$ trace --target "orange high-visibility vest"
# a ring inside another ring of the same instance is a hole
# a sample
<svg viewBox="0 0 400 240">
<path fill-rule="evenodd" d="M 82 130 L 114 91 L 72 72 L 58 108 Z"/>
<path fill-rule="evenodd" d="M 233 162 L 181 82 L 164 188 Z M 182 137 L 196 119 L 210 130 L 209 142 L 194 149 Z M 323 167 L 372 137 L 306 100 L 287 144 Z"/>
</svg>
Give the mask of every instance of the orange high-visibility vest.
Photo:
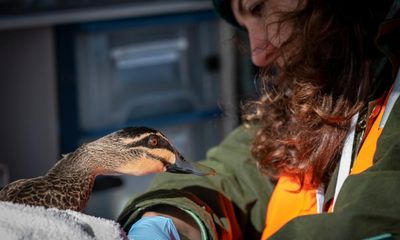
<svg viewBox="0 0 400 240">
<path fill-rule="evenodd" d="M 318 214 L 317 203 L 317 193 L 318 189 L 311 188 L 309 183 L 310 179 L 306 176 L 304 187 L 300 190 L 300 184 L 297 179 L 283 174 L 279 179 L 268 204 L 266 218 L 265 228 L 262 235 L 262 240 L 267 239 L 289 221 L 296 217 L 311 214 Z M 368 168 L 373 165 L 373 157 L 376 150 L 376 144 L 380 136 L 383 129 L 379 128 L 379 124 L 382 118 L 387 102 L 387 97 L 383 105 L 377 105 L 371 115 L 377 118 L 371 118 L 368 120 L 374 122 L 365 139 L 354 163 L 350 174 L 357 174 L 364 171 Z M 329 208 L 328 212 L 332 212 L 332 203 Z"/>
</svg>

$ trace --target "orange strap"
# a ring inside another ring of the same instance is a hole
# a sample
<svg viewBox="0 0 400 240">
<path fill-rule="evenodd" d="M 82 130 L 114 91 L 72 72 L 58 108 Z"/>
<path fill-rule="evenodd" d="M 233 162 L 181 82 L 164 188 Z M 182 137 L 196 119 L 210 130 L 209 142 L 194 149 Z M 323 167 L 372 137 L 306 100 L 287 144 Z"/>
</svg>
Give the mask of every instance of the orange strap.
<svg viewBox="0 0 400 240">
<path fill-rule="evenodd" d="M 351 170 L 350 175 L 358 174 L 364 171 L 373 165 L 373 159 L 376 149 L 377 142 L 382 132 L 383 128 L 379 128 L 379 125 L 383 116 L 386 106 L 388 98 L 386 98 L 383 105 L 377 105 L 371 115 L 370 121 L 373 122 L 372 126 L 367 134 L 368 134 L 363 143 L 355 161 Z M 332 200 L 328 209 L 328 212 L 333 212 L 333 202 Z"/>
<path fill-rule="evenodd" d="M 305 186 L 299 192 L 300 184 L 296 179 L 286 175 L 280 177 L 269 202 L 267 210 L 266 222 L 266 226 L 263 232 L 261 239 L 266 239 L 268 238 L 290 220 L 298 216 L 317 213 L 316 189 L 312 189 Z"/>
<path fill-rule="evenodd" d="M 299 216 L 318 213 L 317 208 L 317 190 L 305 187 L 299 191 L 300 187 L 300 183 L 296 179 L 286 175 L 282 175 L 279 179 L 267 207 L 266 223 L 261 240 L 267 239 L 284 225 L 292 219 Z M 387 98 L 382 106 L 377 106 L 371 116 L 375 117 L 368 120 L 373 122 L 373 124 L 361 148 L 351 171 L 351 174 L 358 174 L 373 165 L 373 157 L 376 150 L 376 144 L 383 130 L 379 128 L 379 124 L 382 118 L 387 101 Z M 328 212 L 332 212 L 332 203 L 328 211 Z M 305 185 L 307 187 L 307 177 Z"/>
<path fill-rule="evenodd" d="M 379 112 L 378 117 L 374 121 L 372 126 L 368 133 L 367 137 L 362 145 L 360 150 L 354 163 L 350 174 L 357 174 L 362 172 L 373 165 L 373 159 L 376 149 L 377 142 L 382 132 L 383 128 L 379 128 L 379 125 L 383 116 L 384 112 L 387 103 L 388 97 L 382 106 L 377 106 L 374 111 Z M 374 115 L 374 113 L 371 114 Z"/>
</svg>

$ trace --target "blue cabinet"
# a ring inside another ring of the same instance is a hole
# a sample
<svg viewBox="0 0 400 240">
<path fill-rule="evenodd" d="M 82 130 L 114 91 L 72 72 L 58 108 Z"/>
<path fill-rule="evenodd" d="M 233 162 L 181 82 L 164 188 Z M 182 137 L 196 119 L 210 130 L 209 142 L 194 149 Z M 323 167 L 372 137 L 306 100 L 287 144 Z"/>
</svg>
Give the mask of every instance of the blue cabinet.
<svg viewBox="0 0 400 240">
<path fill-rule="evenodd" d="M 182 147 L 182 151 L 187 153 L 188 158 L 199 159 L 203 157 L 206 149 L 220 140 L 222 136 L 220 123 L 221 111 L 219 106 L 221 85 L 218 63 L 219 55 L 218 44 L 219 40 L 218 27 L 218 19 L 212 10 L 161 16 L 85 23 L 57 27 L 60 88 L 62 151 L 71 151 L 83 142 L 119 128 L 134 125 L 144 125 L 170 132 L 170 137 L 174 142 L 174 135 L 177 134 L 177 146 L 180 142 L 190 145 L 202 147 L 202 149 L 188 151 L 189 147 Z M 191 137 L 183 141 L 181 132 L 192 133 Z"/>
</svg>

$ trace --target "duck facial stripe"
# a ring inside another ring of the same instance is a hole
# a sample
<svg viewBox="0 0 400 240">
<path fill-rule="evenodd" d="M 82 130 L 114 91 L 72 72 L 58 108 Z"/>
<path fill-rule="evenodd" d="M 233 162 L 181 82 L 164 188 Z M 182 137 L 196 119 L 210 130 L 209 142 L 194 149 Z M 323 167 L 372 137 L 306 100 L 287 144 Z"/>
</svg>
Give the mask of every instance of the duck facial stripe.
<svg viewBox="0 0 400 240">
<path fill-rule="evenodd" d="M 153 134 L 151 133 L 147 133 L 133 137 L 122 138 L 121 142 L 122 141 L 125 144 L 129 146 L 130 145 L 138 142 L 144 139 L 149 137 L 149 136 Z"/>
<path fill-rule="evenodd" d="M 171 145 L 162 135 L 147 134 L 142 137 L 143 138 L 137 139 L 139 140 L 134 139 L 134 142 L 127 144 L 128 149 L 129 148 L 133 148 L 142 147 L 153 149 L 157 148 L 160 149 L 164 149 L 168 150 L 172 152 L 175 152 L 175 150 Z M 149 138 L 152 136 L 157 136 L 158 140 L 158 142 L 157 146 L 152 146 L 148 144 Z"/>
<path fill-rule="evenodd" d="M 157 131 L 153 129 L 146 127 L 127 127 L 129 128 L 125 128 L 119 131 L 118 130 L 118 134 L 122 137 L 130 137 L 139 136 L 146 133 L 152 134 L 150 133 L 157 133 Z"/>
<path fill-rule="evenodd" d="M 146 151 L 147 156 L 150 158 L 152 158 L 159 161 L 163 163 L 163 166 L 170 165 L 170 163 L 164 158 L 150 153 Z"/>
</svg>

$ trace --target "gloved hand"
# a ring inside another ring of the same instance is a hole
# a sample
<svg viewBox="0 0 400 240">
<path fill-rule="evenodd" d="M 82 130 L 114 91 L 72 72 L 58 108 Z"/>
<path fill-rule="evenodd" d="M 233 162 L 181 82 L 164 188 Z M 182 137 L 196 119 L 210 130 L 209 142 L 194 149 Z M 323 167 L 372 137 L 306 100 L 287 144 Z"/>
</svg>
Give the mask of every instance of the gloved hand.
<svg viewBox="0 0 400 240">
<path fill-rule="evenodd" d="M 180 240 L 178 232 L 172 220 L 169 218 L 161 216 L 150 216 L 148 217 L 144 217 L 140 219 L 140 220 L 133 224 L 128 233 L 128 239 L 131 240 Z"/>
</svg>

